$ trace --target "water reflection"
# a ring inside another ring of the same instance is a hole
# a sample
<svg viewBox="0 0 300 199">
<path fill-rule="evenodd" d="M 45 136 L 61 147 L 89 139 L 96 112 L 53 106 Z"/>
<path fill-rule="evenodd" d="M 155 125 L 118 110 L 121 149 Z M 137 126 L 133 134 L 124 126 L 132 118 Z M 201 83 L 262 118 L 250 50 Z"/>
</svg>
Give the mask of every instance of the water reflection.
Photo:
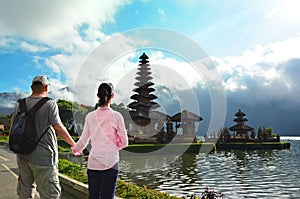
<svg viewBox="0 0 300 199">
<path fill-rule="evenodd" d="M 297 198 L 300 194 L 300 187 L 299 183 L 300 175 L 300 141 L 292 141 L 290 150 L 244 151 L 235 150 L 227 151 L 222 151 L 211 154 L 185 154 L 181 156 L 160 155 L 148 157 L 141 156 L 122 157 L 120 177 L 125 180 L 132 182 L 141 186 L 145 185 L 150 188 L 167 192 L 174 195 L 180 196 L 195 193 L 200 196 L 205 187 L 225 194 L 225 198 Z"/>
</svg>

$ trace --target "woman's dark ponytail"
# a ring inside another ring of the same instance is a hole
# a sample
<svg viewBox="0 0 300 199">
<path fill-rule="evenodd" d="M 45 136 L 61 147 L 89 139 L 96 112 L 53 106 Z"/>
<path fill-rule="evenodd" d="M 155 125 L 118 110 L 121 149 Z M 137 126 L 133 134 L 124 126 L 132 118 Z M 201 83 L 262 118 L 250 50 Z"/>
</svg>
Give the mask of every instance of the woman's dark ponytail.
<svg viewBox="0 0 300 199">
<path fill-rule="evenodd" d="M 113 85 L 110 83 L 103 83 L 98 87 L 98 91 L 97 95 L 99 98 L 99 106 L 101 107 L 106 106 L 113 94 Z"/>
</svg>

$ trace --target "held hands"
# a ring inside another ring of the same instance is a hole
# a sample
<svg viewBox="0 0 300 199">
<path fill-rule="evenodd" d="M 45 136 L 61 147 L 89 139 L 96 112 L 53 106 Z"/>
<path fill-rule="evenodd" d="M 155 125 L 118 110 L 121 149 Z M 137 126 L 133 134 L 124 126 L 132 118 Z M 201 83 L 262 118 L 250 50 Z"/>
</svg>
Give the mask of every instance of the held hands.
<svg viewBox="0 0 300 199">
<path fill-rule="evenodd" d="M 75 151 L 74 152 L 74 147 L 71 147 L 72 152 L 74 156 L 78 156 L 82 153 Z"/>
</svg>

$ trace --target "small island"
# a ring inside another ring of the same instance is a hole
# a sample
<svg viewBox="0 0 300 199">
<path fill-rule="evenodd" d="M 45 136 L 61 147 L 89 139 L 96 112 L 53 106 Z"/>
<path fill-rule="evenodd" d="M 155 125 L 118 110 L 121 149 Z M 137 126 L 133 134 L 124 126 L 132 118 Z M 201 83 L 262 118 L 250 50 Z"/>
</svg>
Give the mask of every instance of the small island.
<svg viewBox="0 0 300 199">
<path fill-rule="evenodd" d="M 217 149 L 222 150 L 236 149 L 241 150 L 265 149 L 286 149 L 290 148 L 290 143 L 286 142 L 280 142 L 280 135 L 274 134 L 272 128 L 259 127 L 257 135 L 254 128 L 244 123 L 248 121 L 248 119 L 244 117 L 247 115 L 239 109 L 237 113 L 235 114 L 236 118 L 232 121 L 236 122 L 236 124 L 228 128 L 224 127 L 222 130 L 221 129 L 216 137 L 215 133 L 210 139 L 208 136 L 205 136 L 205 142 L 212 142 L 216 143 Z"/>
</svg>

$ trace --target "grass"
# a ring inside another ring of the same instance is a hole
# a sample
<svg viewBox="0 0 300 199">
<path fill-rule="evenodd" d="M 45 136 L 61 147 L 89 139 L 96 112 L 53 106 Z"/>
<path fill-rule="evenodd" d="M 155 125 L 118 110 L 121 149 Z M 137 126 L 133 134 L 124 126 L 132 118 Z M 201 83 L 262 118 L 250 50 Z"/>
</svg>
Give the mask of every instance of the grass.
<svg viewBox="0 0 300 199">
<path fill-rule="evenodd" d="M 6 136 L 0 135 L 0 142 L 3 142 L 8 143 L 9 139 L 9 136 Z"/>
<path fill-rule="evenodd" d="M 59 159 L 59 163 L 58 166 L 59 172 L 71 178 L 86 184 L 88 183 L 86 171 L 86 169 L 82 167 L 81 166 L 70 162 L 70 161 L 63 159 Z"/>
<path fill-rule="evenodd" d="M 123 181 L 119 179 L 118 182 L 117 186 L 116 195 L 122 198 L 132 198 L 151 199 L 162 199 L 160 198 L 169 199 L 178 199 L 178 197 L 172 196 L 166 193 L 161 192 L 154 190 L 147 189 L 147 187 L 146 186 L 142 187 L 140 187 L 131 183 L 128 183 Z"/>
<path fill-rule="evenodd" d="M 118 180 L 116 191 L 116 194 L 118 197 L 125 198 L 156 199 L 162 199 L 160 198 L 169 199 L 179 199 L 178 197 L 172 196 L 166 193 L 160 192 L 155 190 L 147 189 L 146 185 L 145 187 L 140 187 L 131 183 L 127 183 L 119 179 Z M 87 178 L 86 169 L 85 169 L 78 165 L 70 162 L 70 161 L 62 159 L 60 159 L 59 162 L 58 169 L 59 167 L 59 172 L 71 178 L 81 182 L 87 184 L 88 180 Z"/>
</svg>

